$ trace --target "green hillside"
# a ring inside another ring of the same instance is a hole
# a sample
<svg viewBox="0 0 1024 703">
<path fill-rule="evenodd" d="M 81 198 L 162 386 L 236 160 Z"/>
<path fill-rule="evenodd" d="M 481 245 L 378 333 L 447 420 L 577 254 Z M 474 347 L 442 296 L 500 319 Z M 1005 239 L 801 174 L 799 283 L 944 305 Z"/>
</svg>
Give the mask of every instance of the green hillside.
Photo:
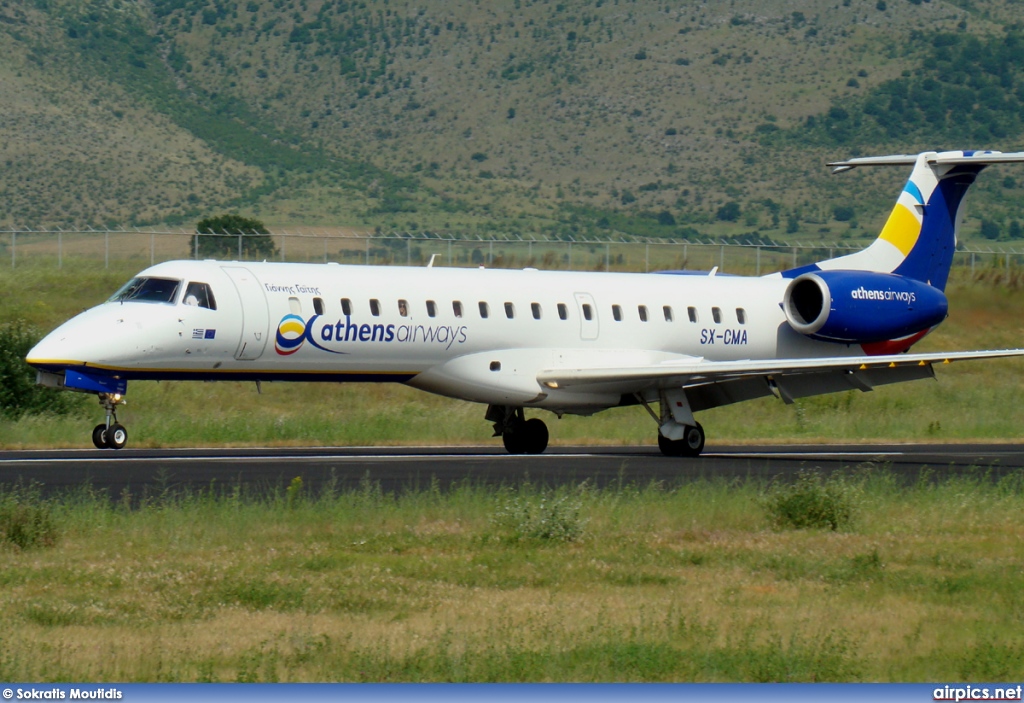
<svg viewBox="0 0 1024 703">
<path fill-rule="evenodd" d="M 273 226 L 583 233 L 616 230 L 660 236 L 758 236 L 791 239 L 863 237 L 876 232 L 905 174 L 887 172 L 832 178 L 823 162 L 858 154 L 938 148 L 1018 149 L 1024 146 L 1024 58 L 1019 4 L 1011 1 L 831 0 L 667 4 L 634 0 L 460 0 L 423 4 L 394 0 L 151 0 L 147 4 L 118 0 L 0 0 L 0 84 L 5 98 L 0 127 L 0 225 L 25 227 L 180 224 L 229 209 L 260 217 Z M 1018 235 L 1024 175 L 1009 167 L 980 181 L 967 231 L 1001 238 Z"/>
</svg>

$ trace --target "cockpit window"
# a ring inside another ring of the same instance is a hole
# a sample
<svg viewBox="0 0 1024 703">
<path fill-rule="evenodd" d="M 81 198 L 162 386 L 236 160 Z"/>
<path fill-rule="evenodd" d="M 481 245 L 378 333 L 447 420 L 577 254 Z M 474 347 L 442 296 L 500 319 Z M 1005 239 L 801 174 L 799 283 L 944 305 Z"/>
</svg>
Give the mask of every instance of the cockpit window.
<svg viewBox="0 0 1024 703">
<path fill-rule="evenodd" d="M 185 294 L 182 302 L 186 305 L 194 306 L 216 310 L 216 303 L 213 293 L 208 284 L 199 282 L 190 282 L 186 288 Z"/>
<path fill-rule="evenodd" d="M 172 279 L 144 277 L 136 277 L 129 281 L 110 298 L 108 302 L 119 302 L 130 301 L 168 303 L 174 303 L 181 281 Z"/>
</svg>

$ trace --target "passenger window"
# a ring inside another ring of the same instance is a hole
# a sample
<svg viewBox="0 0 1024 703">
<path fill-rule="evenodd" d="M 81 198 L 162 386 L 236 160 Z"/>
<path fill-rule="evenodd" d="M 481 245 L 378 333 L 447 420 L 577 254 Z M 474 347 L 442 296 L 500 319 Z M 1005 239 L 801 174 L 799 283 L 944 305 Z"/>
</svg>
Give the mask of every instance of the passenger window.
<svg viewBox="0 0 1024 703">
<path fill-rule="evenodd" d="M 461 301 L 453 301 L 452 305 L 453 309 L 453 313 L 456 318 L 463 318 L 463 309 Z"/>
<path fill-rule="evenodd" d="M 347 298 L 343 298 L 340 302 L 341 302 L 342 311 L 345 316 L 350 316 L 352 312 L 351 300 Z"/>
<path fill-rule="evenodd" d="M 541 306 L 539 303 L 534 302 L 530 304 L 533 318 L 540 321 L 542 315 Z"/>
<path fill-rule="evenodd" d="M 479 309 L 480 317 L 484 319 L 488 318 L 489 314 L 489 307 L 487 303 L 481 300 L 478 305 Z"/>
<path fill-rule="evenodd" d="M 648 322 L 648 310 L 647 306 L 643 305 L 639 305 L 638 308 L 639 319 L 643 322 Z"/>
<path fill-rule="evenodd" d="M 671 306 L 663 306 L 663 312 L 664 318 L 666 322 L 673 322 L 673 311 Z"/>
<path fill-rule="evenodd" d="M 722 319 L 721 309 L 717 307 L 713 307 L 712 312 L 713 318 L 715 323 L 721 323 Z"/>
<path fill-rule="evenodd" d="M 380 316 L 380 305 L 379 300 L 375 299 L 370 299 L 369 303 L 371 315 L 376 317 Z"/>
<path fill-rule="evenodd" d="M 583 315 L 585 320 L 590 321 L 593 319 L 593 312 L 591 306 L 588 304 L 583 304 L 582 309 Z"/>
<path fill-rule="evenodd" d="M 406 300 L 400 299 L 398 302 L 398 307 L 399 315 L 403 317 L 408 317 L 408 304 Z"/>
<path fill-rule="evenodd" d="M 742 308 L 736 308 L 737 321 L 742 325 L 746 323 L 746 311 Z"/>
<path fill-rule="evenodd" d="M 301 304 L 298 298 L 294 297 L 289 297 L 289 306 L 291 313 L 297 315 L 301 315 Z"/>
<path fill-rule="evenodd" d="M 510 302 L 505 302 L 504 305 L 505 314 L 508 319 L 514 319 L 515 315 L 514 305 Z"/>
<path fill-rule="evenodd" d="M 429 300 L 425 302 L 428 316 L 432 318 L 436 317 L 437 311 L 436 304 L 433 300 Z"/>
<path fill-rule="evenodd" d="M 318 315 L 324 315 L 324 303 L 323 299 L 318 297 L 314 297 L 313 302 L 314 311 Z"/>
<path fill-rule="evenodd" d="M 216 310 L 216 303 L 211 289 L 207 283 L 191 282 L 187 286 L 183 300 L 183 304 L 215 310 Z"/>
<path fill-rule="evenodd" d="M 688 318 L 691 323 L 698 323 L 698 317 L 696 308 L 691 306 L 687 308 Z"/>
<path fill-rule="evenodd" d="M 567 320 L 568 314 L 568 310 L 567 306 L 563 303 L 558 303 L 557 306 L 558 315 L 560 320 Z"/>
<path fill-rule="evenodd" d="M 614 321 L 622 321 L 622 311 L 620 305 L 614 304 L 612 307 L 612 313 Z"/>
</svg>

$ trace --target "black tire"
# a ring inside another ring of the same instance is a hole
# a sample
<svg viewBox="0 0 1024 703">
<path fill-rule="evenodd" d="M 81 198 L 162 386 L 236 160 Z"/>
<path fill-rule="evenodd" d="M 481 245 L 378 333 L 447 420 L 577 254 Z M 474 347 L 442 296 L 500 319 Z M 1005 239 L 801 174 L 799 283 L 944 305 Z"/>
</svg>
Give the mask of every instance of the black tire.
<svg viewBox="0 0 1024 703">
<path fill-rule="evenodd" d="M 548 445 L 549 437 L 549 433 L 545 423 L 538 418 L 533 418 L 526 421 L 519 430 L 523 437 L 523 453 L 532 454 L 540 454 L 544 452 Z"/>
<path fill-rule="evenodd" d="M 525 453 L 525 435 L 522 429 L 522 425 L 518 425 L 507 426 L 502 435 L 503 444 L 509 454 L 520 454 Z"/>
<path fill-rule="evenodd" d="M 658 439 L 658 446 L 663 455 L 671 457 L 696 457 L 700 455 L 705 445 L 705 434 L 701 425 L 697 422 L 696 426 L 686 426 L 683 439 L 679 440 L 670 440 L 659 434 Z"/>
<path fill-rule="evenodd" d="M 107 447 L 114 449 L 122 449 L 125 445 L 127 441 L 127 432 L 123 425 L 114 422 L 106 431 L 106 437 Z"/>
<path fill-rule="evenodd" d="M 687 427 L 684 434 L 684 437 L 681 441 L 684 446 L 684 456 L 695 457 L 699 456 L 702 452 L 705 445 L 705 433 L 699 422 L 695 426 Z"/>
<path fill-rule="evenodd" d="M 92 433 L 92 440 L 96 448 L 103 449 L 107 448 L 106 432 L 107 428 L 105 424 L 99 424 L 94 429 Z"/>
</svg>

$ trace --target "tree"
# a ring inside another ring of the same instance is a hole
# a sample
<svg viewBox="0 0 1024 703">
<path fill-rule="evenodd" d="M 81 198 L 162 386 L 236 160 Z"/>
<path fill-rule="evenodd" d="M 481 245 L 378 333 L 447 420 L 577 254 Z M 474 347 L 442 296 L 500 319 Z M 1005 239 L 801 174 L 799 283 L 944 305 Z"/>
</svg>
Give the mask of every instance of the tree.
<svg viewBox="0 0 1024 703">
<path fill-rule="evenodd" d="M 197 223 L 196 230 L 200 236 L 193 238 L 193 257 L 198 258 L 213 258 L 232 259 L 241 258 L 264 259 L 274 258 L 277 252 L 276 247 L 265 226 L 260 220 L 245 217 L 235 214 L 227 214 L 203 219 Z"/>
<path fill-rule="evenodd" d="M 733 222 L 739 219 L 741 213 L 741 209 L 739 203 L 735 201 L 729 201 L 723 205 L 717 210 L 716 215 L 717 219 L 725 221 Z"/>
</svg>

